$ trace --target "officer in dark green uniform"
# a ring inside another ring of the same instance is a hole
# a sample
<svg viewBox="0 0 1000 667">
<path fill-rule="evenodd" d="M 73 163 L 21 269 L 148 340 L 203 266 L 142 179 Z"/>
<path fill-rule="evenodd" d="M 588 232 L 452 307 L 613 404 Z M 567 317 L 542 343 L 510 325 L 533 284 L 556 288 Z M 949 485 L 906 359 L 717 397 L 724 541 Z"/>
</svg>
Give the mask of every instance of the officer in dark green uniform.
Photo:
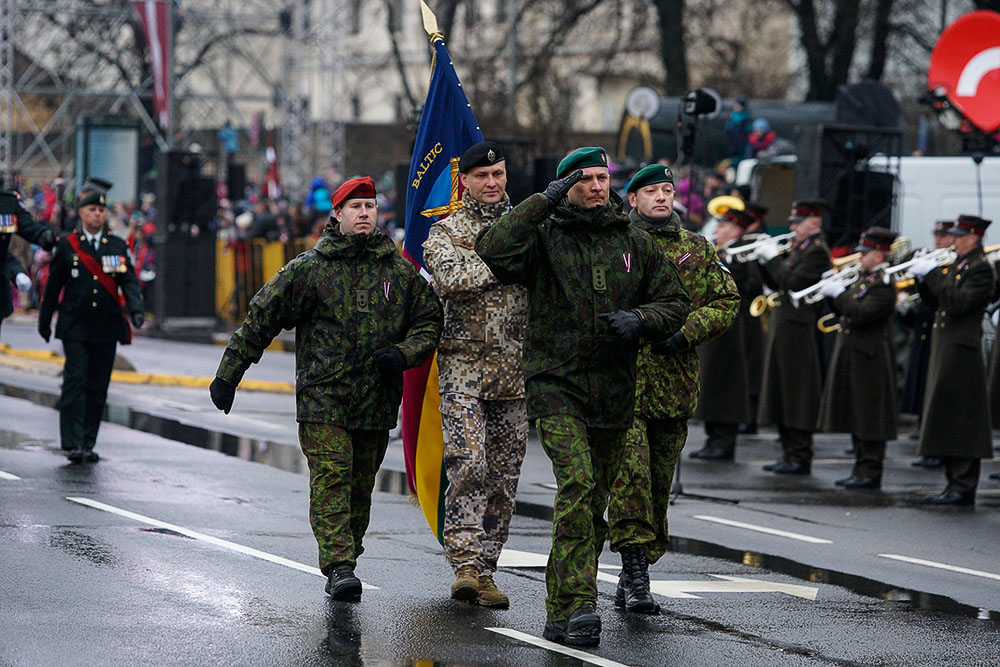
<svg viewBox="0 0 1000 667">
<path fill-rule="evenodd" d="M 667 509 L 676 460 L 687 439 L 687 422 L 697 406 L 700 386 L 697 347 L 727 331 L 737 315 L 740 297 L 728 268 L 720 263 L 715 250 L 703 235 L 683 229 L 674 207 L 674 177 L 668 166 L 654 163 L 637 172 L 627 186 L 632 226 L 647 232 L 678 271 L 693 305 L 680 330 L 662 341 L 640 347 L 636 377 L 636 407 L 621 469 L 612 489 L 609 511 L 611 549 L 620 553 L 623 565 L 615 600 L 616 606 L 637 613 L 657 613 L 660 607 L 649 591 L 648 563 L 656 563 L 668 548 Z"/>
<path fill-rule="evenodd" d="M 259 361 L 266 347 L 282 329 L 296 329 L 296 407 L 300 444 L 310 468 L 310 523 L 319 547 L 319 567 L 327 578 L 326 591 L 336 600 L 359 602 L 363 588 L 354 571 L 368 524 L 374 479 L 386 451 L 389 430 L 396 425 L 402 390 L 402 370 L 418 366 L 433 352 L 442 329 L 441 305 L 427 282 L 376 226 L 377 211 L 375 182 L 367 176 L 347 180 L 331 197 L 334 212 L 315 247 L 286 264 L 252 299 L 246 319 L 230 340 L 209 391 L 214 405 L 228 414 L 239 382 L 250 365 Z"/>
<path fill-rule="evenodd" d="M 884 281 L 882 270 L 897 234 L 885 228 L 873 227 L 863 233 L 855 250 L 861 252 L 859 280 L 848 286 L 836 281 L 826 282 L 820 291 L 839 318 L 839 327 L 820 405 L 820 431 L 851 433 L 856 459 L 851 475 L 834 483 L 848 489 L 878 489 L 881 482 L 886 441 L 896 437 L 897 399 L 894 352 L 892 347 L 891 324 L 896 302 L 895 283 Z"/>
<path fill-rule="evenodd" d="M 986 370 L 981 350 L 982 320 L 985 308 L 993 299 L 997 279 L 992 264 L 986 260 L 981 240 L 992 221 L 973 215 L 961 215 L 947 232 L 951 237 L 957 257 L 952 265 L 938 266 L 932 258 L 925 258 L 911 266 L 911 272 L 917 277 L 921 296 L 935 311 L 935 317 L 918 451 L 921 456 L 942 457 L 948 484 L 942 493 L 925 498 L 924 502 L 931 505 L 974 506 L 982 459 L 991 458 L 993 453 Z"/>
<path fill-rule="evenodd" d="M 27 210 L 22 206 L 18 195 L 11 191 L 0 191 L 0 275 L 6 272 L 11 236 L 15 233 L 30 242 L 40 245 L 46 250 L 50 250 L 56 242 L 56 236 L 52 229 L 35 221 Z M 0 282 L 0 323 L 13 312 L 10 279 L 15 276 L 11 275 Z"/>
<path fill-rule="evenodd" d="M 534 194 L 477 236 L 476 251 L 501 283 L 525 285 L 529 294 L 528 335 L 523 348 L 528 418 L 535 419 L 539 439 L 551 461 L 558 488 L 554 506 L 553 541 L 546 572 L 546 639 L 576 645 L 597 645 L 600 635 L 600 618 L 596 612 L 597 560 L 608 532 L 603 517 L 624 451 L 625 435 L 631 423 L 635 396 L 635 369 L 640 337 L 663 341 L 682 327 L 691 304 L 677 272 L 647 233 L 630 224 L 619 196 L 611 194 L 606 152 L 599 147 L 576 149 L 558 164 L 557 177 L 542 193 Z"/>
<path fill-rule="evenodd" d="M 102 189 L 82 190 L 77 201 L 79 224 L 76 230 L 59 241 L 53 255 L 49 276 L 39 310 L 38 330 L 43 339 L 50 341 L 52 313 L 59 311 L 55 335 L 63 341 L 65 362 L 59 407 L 61 444 L 71 462 L 97 462 L 100 456 L 93 451 L 104 410 L 117 344 L 131 342 L 130 323 L 137 328 L 142 326 L 144 314 L 140 288 L 124 239 L 109 234 L 106 224 L 107 212 L 107 194 Z"/>
</svg>

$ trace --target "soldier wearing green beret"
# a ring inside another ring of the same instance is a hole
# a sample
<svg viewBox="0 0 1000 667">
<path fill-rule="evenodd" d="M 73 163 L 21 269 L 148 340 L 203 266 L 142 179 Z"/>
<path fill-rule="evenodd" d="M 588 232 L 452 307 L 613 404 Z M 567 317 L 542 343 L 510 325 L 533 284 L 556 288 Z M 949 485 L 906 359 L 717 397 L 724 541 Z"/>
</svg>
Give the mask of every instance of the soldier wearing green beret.
<svg viewBox="0 0 1000 667">
<path fill-rule="evenodd" d="M 603 517 L 623 453 L 635 399 L 635 371 L 640 337 L 662 341 L 677 332 L 683 324 L 691 305 L 677 272 L 646 232 L 629 223 L 620 198 L 611 192 L 607 157 L 603 149 L 592 147 L 575 150 L 559 163 L 555 180 L 543 192 L 531 196 L 477 236 L 476 250 L 501 283 L 525 285 L 529 296 L 528 333 L 523 352 L 529 420 L 535 420 L 539 439 L 551 461 L 557 483 L 552 546 L 546 571 L 547 586 L 545 639 L 576 645 L 597 645 L 601 626 L 597 612 L 597 560 L 608 532 Z"/>
<path fill-rule="evenodd" d="M 637 371 L 635 412 L 627 441 L 624 463 L 612 488 L 609 514 L 612 551 L 619 551 L 623 564 L 615 599 L 616 606 L 637 613 L 658 613 L 659 606 L 649 591 L 648 564 L 655 562 L 668 550 L 667 507 L 676 460 L 687 439 L 687 421 L 696 409 L 699 393 L 699 361 L 696 347 L 723 334 L 735 320 L 741 298 L 728 268 L 720 262 L 712 245 L 700 234 L 683 229 L 674 207 L 674 179 L 669 167 L 656 163 L 637 172 L 627 187 L 632 227 L 646 231 L 678 271 L 693 305 L 679 331 L 657 342 L 640 346 Z"/>
</svg>

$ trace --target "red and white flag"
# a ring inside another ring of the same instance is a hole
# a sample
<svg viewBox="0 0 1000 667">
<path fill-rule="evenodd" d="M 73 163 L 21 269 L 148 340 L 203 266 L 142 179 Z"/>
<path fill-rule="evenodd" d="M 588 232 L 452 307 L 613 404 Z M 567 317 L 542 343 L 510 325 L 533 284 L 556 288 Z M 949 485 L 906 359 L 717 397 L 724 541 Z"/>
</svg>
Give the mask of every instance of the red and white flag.
<svg viewBox="0 0 1000 667">
<path fill-rule="evenodd" d="M 135 0 L 134 4 L 141 20 L 147 45 L 154 82 L 153 100 L 158 124 L 163 131 L 168 130 L 170 117 L 170 101 L 172 93 L 172 78 L 170 70 L 172 42 L 170 31 L 170 7 L 169 0 Z"/>
</svg>

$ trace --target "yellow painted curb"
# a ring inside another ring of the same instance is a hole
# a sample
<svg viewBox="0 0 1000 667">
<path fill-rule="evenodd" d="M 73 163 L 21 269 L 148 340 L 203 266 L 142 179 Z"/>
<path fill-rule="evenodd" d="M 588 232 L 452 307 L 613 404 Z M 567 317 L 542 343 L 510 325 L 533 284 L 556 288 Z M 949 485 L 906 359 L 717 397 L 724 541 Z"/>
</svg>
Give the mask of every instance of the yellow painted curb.
<svg viewBox="0 0 1000 667">
<path fill-rule="evenodd" d="M 143 373 L 132 371 L 114 370 L 111 376 L 111 381 L 129 384 L 139 384 L 195 388 L 208 388 L 214 378 L 150 373 Z M 62 364 L 65 358 L 49 350 L 25 350 L 15 349 L 6 344 L 0 344 L 0 355 L 12 357 L 7 359 L 0 358 L 0 364 L 25 370 L 33 370 L 33 366 L 28 362 L 21 359 Z M 242 390 L 277 393 L 293 393 L 295 388 L 293 383 L 256 380 L 243 380 L 238 387 Z"/>
</svg>

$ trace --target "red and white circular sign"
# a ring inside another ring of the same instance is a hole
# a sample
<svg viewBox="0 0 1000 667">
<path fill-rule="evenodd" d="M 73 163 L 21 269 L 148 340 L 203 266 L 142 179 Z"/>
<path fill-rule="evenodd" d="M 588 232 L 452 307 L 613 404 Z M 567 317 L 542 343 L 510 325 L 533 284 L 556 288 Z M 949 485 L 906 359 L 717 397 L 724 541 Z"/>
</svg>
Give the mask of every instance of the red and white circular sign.
<svg viewBox="0 0 1000 667">
<path fill-rule="evenodd" d="M 984 10 L 963 15 L 944 30 L 933 50 L 928 73 L 928 88 L 933 91 L 940 90 L 962 114 L 982 131 L 992 133 L 1000 129 L 1000 13 Z"/>
</svg>

